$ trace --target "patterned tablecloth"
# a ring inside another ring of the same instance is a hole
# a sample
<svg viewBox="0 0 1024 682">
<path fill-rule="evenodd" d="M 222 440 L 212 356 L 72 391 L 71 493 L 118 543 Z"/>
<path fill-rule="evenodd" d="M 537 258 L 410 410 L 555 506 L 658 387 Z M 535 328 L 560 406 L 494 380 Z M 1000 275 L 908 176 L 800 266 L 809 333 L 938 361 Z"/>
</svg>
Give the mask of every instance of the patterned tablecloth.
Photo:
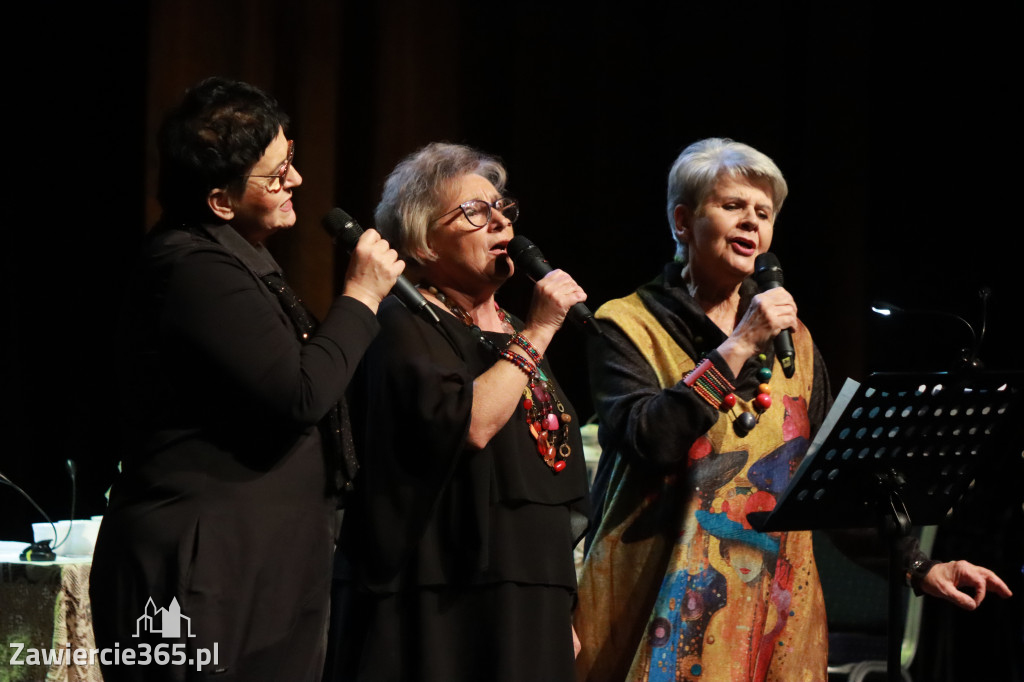
<svg viewBox="0 0 1024 682">
<path fill-rule="evenodd" d="M 103 682 L 98 663 L 78 665 L 72 660 L 66 661 L 76 649 L 95 650 L 89 594 L 90 557 L 60 558 L 54 562 L 21 562 L 17 555 L 26 544 L 2 542 L 0 546 L 0 645 L 7 649 L 0 659 L 0 682 L 80 682 Z M 28 661 L 32 649 L 39 652 L 37 665 L 12 665 L 12 657 L 17 654 L 18 644 L 23 645 L 19 660 Z M 52 663 L 52 656 L 64 651 L 60 662 Z M 50 664 L 41 662 L 44 649 L 50 657 Z"/>
</svg>

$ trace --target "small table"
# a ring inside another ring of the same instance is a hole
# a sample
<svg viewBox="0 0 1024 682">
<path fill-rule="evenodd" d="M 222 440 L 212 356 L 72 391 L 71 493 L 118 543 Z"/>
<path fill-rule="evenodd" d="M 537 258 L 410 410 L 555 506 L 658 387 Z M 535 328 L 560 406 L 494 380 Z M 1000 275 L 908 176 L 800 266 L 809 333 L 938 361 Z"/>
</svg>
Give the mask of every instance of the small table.
<svg viewBox="0 0 1024 682">
<path fill-rule="evenodd" d="M 31 665 L 12 665 L 11 660 L 16 651 L 12 644 L 24 644 L 19 658 L 26 661 L 30 649 L 57 653 L 70 647 L 70 651 L 95 649 L 89 593 L 89 578 L 92 557 L 60 557 L 50 562 L 26 562 L 18 559 L 27 542 L 0 542 L 0 645 L 6 649 L 0 660 L 0 676 L 14 680 L 45 680 L 49 682 L 103 682 L 98 663 L 77 665 L 72 661 L 55 663 Z"/>
</svg>

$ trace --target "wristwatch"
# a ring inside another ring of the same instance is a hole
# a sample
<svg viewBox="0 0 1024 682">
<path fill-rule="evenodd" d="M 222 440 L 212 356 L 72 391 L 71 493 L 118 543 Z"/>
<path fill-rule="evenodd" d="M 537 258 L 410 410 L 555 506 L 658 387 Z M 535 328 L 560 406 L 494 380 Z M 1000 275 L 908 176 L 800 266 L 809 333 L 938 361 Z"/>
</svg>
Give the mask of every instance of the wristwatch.
<svg viewBox="0 0 1024 682">
<path fill-rule="evenodd" d="M 908 586 L 912 587 L 916 595 L 921 595 L 920 584 L 931 569 L 940 562 L 931 559 L 922 554 L 912 560 L 906 573 L 906 581 Z"/>
</svg>

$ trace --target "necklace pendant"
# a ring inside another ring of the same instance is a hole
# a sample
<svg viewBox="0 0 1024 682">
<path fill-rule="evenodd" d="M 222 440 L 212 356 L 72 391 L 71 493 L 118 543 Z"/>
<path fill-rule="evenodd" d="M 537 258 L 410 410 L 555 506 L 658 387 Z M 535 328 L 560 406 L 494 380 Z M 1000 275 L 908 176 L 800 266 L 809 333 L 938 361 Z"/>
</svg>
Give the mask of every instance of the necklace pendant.
<svg viewBox="0 0 1024 682">
<path fill-rule="evenodd" d="M 523 395 L 523 399 L 522 404 L 524 409 L 528 412 L 532 409 L 533 405 L 533 395 L 530 389 L 529 384 L 524 388 Z"/>
<path fill-rule="evenodd" d="M 563 471 L 566 467 L 566 459 L 572 451 L 567 441 L 569 435 L 567 426 L 572 417 L 566 413 L 564 405 L 557 398 L 547 376 L 538 365 L 523 392 L 521 404 L 524 410 L 529 431 L 536 443 L 537 451 L 544 463 L 556 473 Z M 458 318 L 480 342 L 498 354 L 498 350 L 474 322 L 471 316 L 457 304 L 434 287 L 429 286 L 428 290 Z M 515 334 L 516 330 L 509 320 L 507 313 L 494 303 L 499 318 L 508 333 Z"/>
<path fill-rule="evenodd" d="M 734 420 L 733 425 L 736 435 L 742 438 L 749 434 L 756 425 L 757 421 L 755 417 L 752 413 L 744 411 Z"/>
</svg>

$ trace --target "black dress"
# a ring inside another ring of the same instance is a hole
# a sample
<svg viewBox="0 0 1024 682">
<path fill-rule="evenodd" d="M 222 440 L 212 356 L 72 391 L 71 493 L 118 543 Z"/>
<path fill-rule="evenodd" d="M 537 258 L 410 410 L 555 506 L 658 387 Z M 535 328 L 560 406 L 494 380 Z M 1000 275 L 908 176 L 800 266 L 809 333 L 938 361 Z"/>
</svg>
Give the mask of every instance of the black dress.
<svg viewBox="0 0 1024 682">
<path fill-rule="evenodd" d="M 366 411 L 360 423 L 353 418 L 362 465 L 354 503 L 346 509 L 341 547 L 357 589 L 337 641 L 344 647 L 341 677 L 378 682 L 393 680 L 573 680 L 571 621 L 576 585 L 572 550 L 585 529 L 588 499 L 584 457 L 577 428 L 570 428 L 572 453 L 563 472 L 555 473 L 539 456 L 521 405 L 482 451 L 466 446 L 475 379 L 497 362 L 494 351 L 478 341 L 462 323 L 442 310 L 440 327 L 431 327 L 395 301 L 384 301 L 379 316 L 383 331 L 367 353 L 365 363 Z M 560 389 L 556 393 L 574 421 L 577 417 Z M 508 335 L 490 334 L 500 348 Z"/>
<path fill-rule="evenodd" d="M 195 664 L 104 667 L 105 679 L 195 679 L 284 680 L 316 680 L 322 665 L 338 491 L 331 476 L 337 462 L 325 453 L 318 422 L 336 405 L 363 353 L 379 328 L 372 312 L 354 298 L 338 297 L 318 330 L 305 343 L 276 295 L 258 277 L 278 269 L 264 248 L 251 246 L 228 226 L 157 229 L 150 237 L 131 295 L 125 329 L 124 404 L 126 448 L 97 543 L 90 583 L 98 647 L 138 648 L 142 644 L 180 644 L 193 661 L 199 649 L 216 650 L 218 659 L 197 672 Z M 141 632 L 139 618 L 170 606 L 173 599 L 188 620 L 179 639 Z"/>
</svg>

